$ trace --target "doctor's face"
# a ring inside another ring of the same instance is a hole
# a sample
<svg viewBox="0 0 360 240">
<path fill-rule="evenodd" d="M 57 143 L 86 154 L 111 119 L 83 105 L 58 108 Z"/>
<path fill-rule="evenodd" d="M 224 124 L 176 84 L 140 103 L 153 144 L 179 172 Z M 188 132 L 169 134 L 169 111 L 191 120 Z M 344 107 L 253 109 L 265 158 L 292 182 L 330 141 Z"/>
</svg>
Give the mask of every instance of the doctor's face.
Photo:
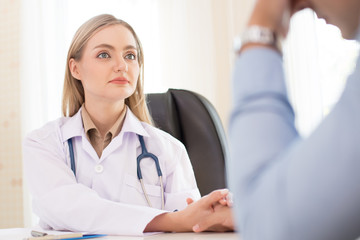
<svg viewBox="0 0 360 240">
<path fill-rule="evenodd" d="M 125 27 L 119 24 L 106 27 L 92 36 L 84 47 L 81 59 L 78 62 L 70 58 L 69 65 L 73 77 L 81 81 L 84 88 L 85 97 L 85 101 L 91 101 L 114 102 L 123 101 L 134 93 L 139 75 L 140 69 L 137 57 L 137 53 L 136 42 L 131 32 Z"/>
</svg>

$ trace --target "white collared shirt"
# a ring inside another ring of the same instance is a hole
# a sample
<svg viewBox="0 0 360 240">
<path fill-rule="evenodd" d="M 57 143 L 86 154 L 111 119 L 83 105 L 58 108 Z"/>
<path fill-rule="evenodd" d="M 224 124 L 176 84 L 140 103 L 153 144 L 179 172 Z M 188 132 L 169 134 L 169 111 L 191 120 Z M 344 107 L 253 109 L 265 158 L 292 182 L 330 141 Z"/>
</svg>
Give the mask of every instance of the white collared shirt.
<svg viewBox="0 0 360 240">
<path fill-rule="evenodd" d="M 25 177 L 33 197 L 33 210 L 40 218 L 41 225 L 57 230 L 65 230 L 118 235 L 142 235 L 145 227 L 154 217 L 166 211 L 180 210 L 186 207 L 186 198 L 200 199 L 200 195 L 189 158 L 184 146 L 177 140 L 168 134 L 144 122 L 140 122 L 132 112 L 128 109 L 121 132 L 110 143 L 104 150 L 100 159 L 86 137 L 82 123 L 80 109 L 78 113 L 71 118 L 65 117 L 49 123 L 43 127 L 30 133 L 24 140 L 23 153 Z M 136 169 L 136 158 L 141 153 L 141 149 L 137 134 L 143 136 L 147 150 L 157 156 L 162 170 L 165 193 L 165 211 L 161 210 L 161 193 L 160 184 L 153 159 L 146 158 L 141 161 L 141 168 L 146 190 L 154 208 L 148 206 L 139 182 Z M 66 141 L 71 138 L 73 142 L 76 167 L 76 179 L 70 167 L 69 147 Z"/>
</svg>

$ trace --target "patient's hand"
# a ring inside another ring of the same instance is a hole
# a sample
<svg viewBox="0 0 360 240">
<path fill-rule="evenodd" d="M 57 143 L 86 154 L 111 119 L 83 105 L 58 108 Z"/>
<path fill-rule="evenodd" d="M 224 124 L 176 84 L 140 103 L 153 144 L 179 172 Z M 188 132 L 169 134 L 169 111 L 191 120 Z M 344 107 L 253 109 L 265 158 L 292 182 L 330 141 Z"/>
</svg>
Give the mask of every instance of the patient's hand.
<svg viewBox="0 0 360 240">
<path fill-rule="evenodd" d="M 192 228 L 194 232 L 211 231 L 216 231 L 220 232 L 229 231 L 234 231 L 234 225 L 232 211 L 231 206 L 232 208 L 232 194 L 226 189 L 221 190 L 217 190 L 205 196 L 194 204 L 197 205 L 201 204 L 202 200 L 207 198 L 218 199 L 211 203 L 212 212 L 204 218 L 196 223 Z M 219 191 L 222 192 L 223 197 L 219 199 L 217 198 L 212 198 L 212 195 Z M 189 205 L 194 203 L 193 199 L 189 198 L 187 200 L 187 203 Z"/>
</svg>

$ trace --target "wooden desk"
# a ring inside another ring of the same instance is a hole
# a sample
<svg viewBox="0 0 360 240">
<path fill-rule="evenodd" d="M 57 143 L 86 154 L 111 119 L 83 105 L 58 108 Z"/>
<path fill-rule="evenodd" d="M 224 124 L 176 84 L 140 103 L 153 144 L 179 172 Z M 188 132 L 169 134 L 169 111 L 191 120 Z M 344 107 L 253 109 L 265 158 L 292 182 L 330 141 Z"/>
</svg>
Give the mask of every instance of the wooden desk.
<svg viewBox="0 0 360 240">
<path fill-rule="evenodd" d="M 209 232 L 207 233 L 165 233 L 151 234 L 143 236 L 138 237 L 126 236 L 109 236 L 98 238 L 94 238 L 94 240 L 208 240 L 206 239 L 215 240 L 240 240 L 239 234 L 235 233 L 215 233 Z M 31 230 L 36 230 L 43 231 L 36 228 L 13 228 L 11 229 L 0 229 L 0 240 L 22 240 L 30 237 Z M 53 231 L 48 234 L 59 234 L 59 232 Z"/>
</svg>

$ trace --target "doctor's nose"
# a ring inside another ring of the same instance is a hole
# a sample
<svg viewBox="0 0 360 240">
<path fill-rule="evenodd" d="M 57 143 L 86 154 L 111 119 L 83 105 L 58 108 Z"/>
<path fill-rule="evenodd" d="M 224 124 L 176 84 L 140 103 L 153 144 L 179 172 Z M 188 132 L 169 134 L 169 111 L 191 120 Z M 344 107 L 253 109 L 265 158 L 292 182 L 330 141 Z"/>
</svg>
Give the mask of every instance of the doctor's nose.
<svg viewBox="0 0 360 240">
<path fill-rule="evenodd" d="M 114 68 L 115 73 L 116 72 L 127 72 L 128 70 L 128 65 L 125 60 L 126 59 L 124 59 L 121 57 L 120 57 L 116 60 Z"/>
</svg>

